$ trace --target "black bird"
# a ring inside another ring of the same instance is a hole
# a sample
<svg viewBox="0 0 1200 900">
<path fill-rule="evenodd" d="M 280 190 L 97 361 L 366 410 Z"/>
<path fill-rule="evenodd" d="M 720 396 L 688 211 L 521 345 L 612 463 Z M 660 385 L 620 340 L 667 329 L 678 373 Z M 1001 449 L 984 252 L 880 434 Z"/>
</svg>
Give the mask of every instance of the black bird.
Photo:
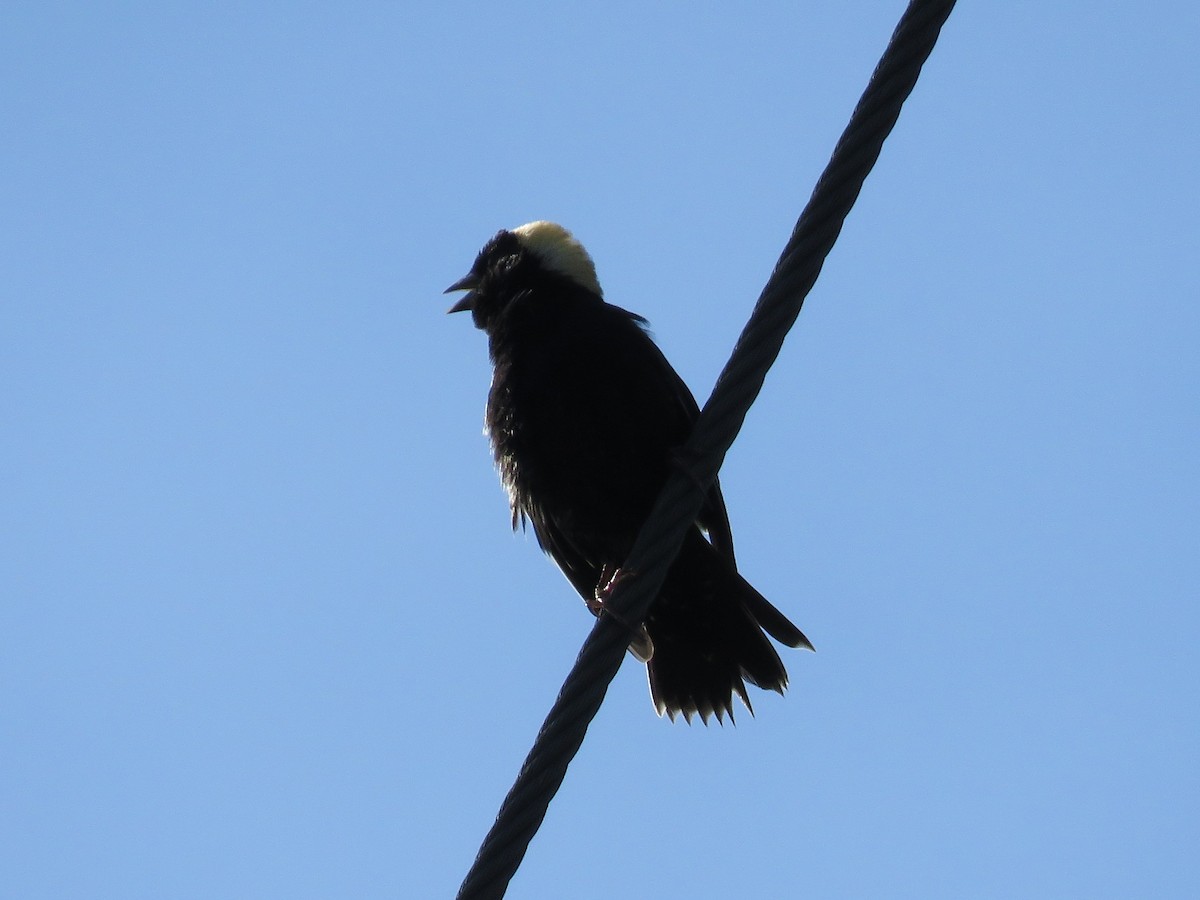
<svg viewBox="0 0 1200 900">
<path fill-rule="evenodd" d="M 469 273 L 446 290 L 468 292 L 449 312 L 471 311 L 475 325 L 487 333 L 493 374 L 485 421 L 500 477 L 510 497 L 513 527 L 529 520 L 539 542 L 597 616 L 668 474 L 673 457 L 689 435 L 699 411 L 692 394 L 648 335 L 644 318 L 604 301 L 591 257 L 564 227 L 540 221 L 497 233 L 479 253 Z M 744 682 L 783 693 L 788 673 L 763 629 L 786 646 L 813 649 L 805 635 L 737 573 L 729 523 L 719 483 L 714 483 L 630 651 L 647 663 L 651 695 L 659 715 L 733 716 L 733 693 L 753 712 Z"/>
</svg>

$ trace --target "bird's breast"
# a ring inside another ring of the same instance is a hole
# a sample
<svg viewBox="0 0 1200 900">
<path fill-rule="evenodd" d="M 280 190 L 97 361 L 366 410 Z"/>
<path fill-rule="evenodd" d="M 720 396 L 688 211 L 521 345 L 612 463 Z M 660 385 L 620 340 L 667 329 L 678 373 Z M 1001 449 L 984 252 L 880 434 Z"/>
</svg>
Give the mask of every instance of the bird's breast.
<svg viewBox="0 0 1200 900">
<path fill-rule="evenodd" d="M 581 347 L 574 352 L 544 353 L 497 360 L 487 408 L 487 428 L 501 479 L 510 496 L 515 511 L 533 518 L 589 522 L 605 530 L 637 532 L 665 477 L 668 449 L 662 434 L 639 426 L 638 404 L 645 400 L 622 377 L 618 367 Z"/>
</svg>

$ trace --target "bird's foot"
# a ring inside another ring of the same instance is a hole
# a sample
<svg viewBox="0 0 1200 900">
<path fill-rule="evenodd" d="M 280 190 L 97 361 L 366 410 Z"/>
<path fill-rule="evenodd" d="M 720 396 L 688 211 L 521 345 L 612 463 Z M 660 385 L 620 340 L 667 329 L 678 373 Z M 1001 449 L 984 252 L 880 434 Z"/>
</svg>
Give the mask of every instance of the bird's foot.
<svg viewBox="0 0 1200 900">
<path fill-rule="evenodd" d="M 611 598 L 619 583 L 636 575 L 634 572 L 606 563 L 602 568 L 599 579 L 592 598 L 586 602 L 590 610 L 597 616 L 606 610 L 607 601 Z"/>
<path fill-rule="evenodd" d="M 602 569 L 599 581 L 592 598 L 585 600 L 589 610 L 596 616 L 606 613 L 633 634 L 629 648 L 630 652 L 642 662 L 648 662 L 653 654 L 653 644 L 644 625 L 633 625 L 609 609 L 608 602 L 619 583 L 629 578 L 636 577 L 636 572 L 605 564 Z"/>
</svg>

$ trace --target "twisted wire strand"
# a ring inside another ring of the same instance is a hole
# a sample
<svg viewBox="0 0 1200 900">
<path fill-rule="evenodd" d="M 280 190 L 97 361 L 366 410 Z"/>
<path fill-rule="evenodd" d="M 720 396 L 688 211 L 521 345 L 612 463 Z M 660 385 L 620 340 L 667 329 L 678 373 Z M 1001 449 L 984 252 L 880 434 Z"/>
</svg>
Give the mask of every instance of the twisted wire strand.
<svg viewBox="0 0 1200 900">
<path fill-rule="evenodd" d="M 503 897 L 533 838 L 621 664 L 632 634 L 621 622 L 642 622 L 680 548 L 686 530 L 694 523 L 705 496 L 784 342 L 842 227 L 954 5 L 954 0 L 912 0 L 896 29 L 750 317 L 673 471 L 644 525 L 624 567 L 638 576 L 620 582 L 606 603 L 613 614 L 598 617 L 457 895 L 459 900 L 492 900 Z"/>
</svg>

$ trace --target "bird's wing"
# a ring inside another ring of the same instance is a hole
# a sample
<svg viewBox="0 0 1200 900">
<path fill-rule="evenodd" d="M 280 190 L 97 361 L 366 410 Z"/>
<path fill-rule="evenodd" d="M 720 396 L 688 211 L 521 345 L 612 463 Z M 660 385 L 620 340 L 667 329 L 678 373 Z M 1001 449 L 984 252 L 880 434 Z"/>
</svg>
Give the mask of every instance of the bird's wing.
<svg viewBox="0 0 1200 900">
<path fill-rule="evenodd" d="M 529 516 L 540 548 L 551 557 L 567 579 L 585 601 L 594 597 L 601 577 L 601 567 L 571 539 L 569 530 L 560 528 L 552 521 L 543 516 Z"/>
<path fill-rule="evenodd" d="M 736 563 L 731 528 L 720 485 L 719 479 L 714 481 L 698 516 L 697 522 L 707 534 L 715 550 L 732 566 L 736 569 Z"/>
<path fill-rule="evenodd" d="M 736 569 L 736 564 L 731 529 L 719 479 L 715 479 L 709 490 L 696 521 L 706 533 L 714 548 Z M 686 440 L 699 417 L 700 409 L 691 391 L 655 344 L 651 343 L 658 355 L 660 367 L 671 385 L 675 401 L 680 409 L 686 429 L 681 440 Z"/>
</svg>

